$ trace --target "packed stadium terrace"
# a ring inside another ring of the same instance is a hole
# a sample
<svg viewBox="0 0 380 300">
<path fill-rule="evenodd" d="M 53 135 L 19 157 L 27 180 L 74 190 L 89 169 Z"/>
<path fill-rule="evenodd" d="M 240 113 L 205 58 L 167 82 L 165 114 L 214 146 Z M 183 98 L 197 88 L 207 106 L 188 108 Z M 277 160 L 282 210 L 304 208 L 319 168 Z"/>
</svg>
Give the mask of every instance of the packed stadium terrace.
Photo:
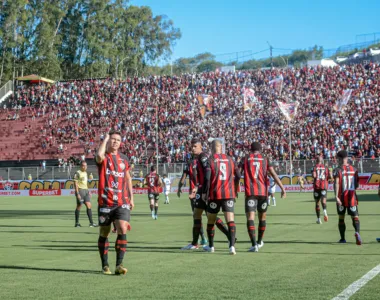
<svg viewBox="0 0 380 300">
<path fill-rule="evenodd" d="M 239 160 L 250 141 L 261 141 L 265 147 L 265 151 L 273 160 L 288 159 L 289 139 L 288 124 L 277 107 L 275 100 L 289 101 L 296 100 L 300 102 L 298 114 L 291 127 L 293 158 L 298 159 L 311 159 L 319 155 L 329 158 L 335 157 L 338 150 L 344 148 L 357 157 L 380 157 L 379 101 L 380 89 L 380 66 L 376 64 L 365 65 L 359 64 L 332 68 L 315 67 L 246 71 L 239 71 L 227 74 L 219 73 L 186 74 L 181 76 L 146 77 L 130 78 L 120 81 L 113 79 L 101 79 L 58 82 L 52 86 L 40 85 L 18 88 L 1 118 L 15 124 L 15 119 L 22 120 L 24 132 L 18 134 L 20 140 L 32 133 L 34 143 L 25 144 L 22 153 L 8 148 L 8 160 L 18 156 L 22 159 L 39 158 L 54 158 L 86 153 L 86 157 L 92 157 L 100 139 L 110 127 L 121 129 L 122 135 L 122 151 L 128 155 L 134 163 L 146 163 L 155 158 L 155 143 L 156 105 L 158 105 L 159 153 L 162 162 L 181 162 L 186 159 L 189 142 L 194 136 L 201 137 L 206 142 L 211 137 L 225 137 L 228 153 Z M 258 101 L 251 111 L 243 112 L 243 91 L 245 87 L 254 88 Z M 351 100 L 343 113 L 333 110 L 334 101 L 348 88 L 353 89 Z M 197 96 L 203 94 L 212 96 L 212 110 L 202 119 Z M 281 94 L 268 83 L 281 74 L 285 78 Z"/>
</svg>

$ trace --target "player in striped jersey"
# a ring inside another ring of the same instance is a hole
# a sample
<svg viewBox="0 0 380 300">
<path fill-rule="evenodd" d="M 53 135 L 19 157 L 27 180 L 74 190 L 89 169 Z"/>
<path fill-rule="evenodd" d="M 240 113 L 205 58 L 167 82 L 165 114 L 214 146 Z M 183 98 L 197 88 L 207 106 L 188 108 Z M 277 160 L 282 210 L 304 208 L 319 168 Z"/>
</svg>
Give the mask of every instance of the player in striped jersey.
<svg viewBox="0 0 380 300">
<path fill-rule="evenodd" d="M 359 186 L 358 171 L 348 163 L 348 154 L 346 150 L 342 150 L 337 153 L 339 167 L 334 170 L 334 188 L 339 219 L 338 226 L 341 238 L 338 243 L 346 243 L 345 236 L 346 227 L 344 219 L 345 219 L 345 213 L 351 216 L 355 234 L 356 244 L 361 246 L 362 242 L 360 232 L 360 225 L 358 209 L 358 199 L 356 194 L 356 190 Z"/>
<path fill-rule="evenodd" d="M 324 216 L 324 221 L 327 222 L 328 220 L 327 207 L 326 203 L 327 199 L 328 180 L 332 178 L 328 168 L 324 165 L 322 157 L 317 157 L 317 164 L 312 168 L 313 184 L 314 190 L 315 210 L 317 217 L 316 224 L 321 224 L 322 222 L 320 218 L 320 209 L 319 202 L 321 202 L 323 210 Z"/>
<path fill-rule="evenodd" d="M 117 232 L 117 237 L 115 245 L 116 253 L 116 266 L 115 275 L 123 275 L 127 273 L 127 269 L 122 264 L 127 245 L 127 238 L 126 234 L 130 227 L 130 211 L 134 208 L 134 204 L 132 186 L 132 182 L 129 170 L 129 165 L 127 157 L 118 152 L 121 142 L 121 136 L 119 132 L 112 131 L 106 135 L 100 147 L 96 156 L 96 161 L 98 168 L 99 175 L 98 198 L 99 236 L 98 243 L 98 247 L 102 263 L 102 268 L 103 274 L 109 275 L 111 273 L 108 262 L 108 254 L 109 244 L 108 239 L 111 229 L 111 223 L 115 221 Z"/>
<path fill-rule="evenodd" d="M 263 237 L 266 227 L 266 214 L 268 203 L 267 204 L 268 191 L 267 180 L 268 172 L 272 177 L 281 190 L 281 198 L 285 198 L 286 194 L 285 190 L 281 182 L 273 168 L 268 161 L 261 153 L 261 144 L 257 142 L 253 142 L 251 145 L 251 153 L 247 155 L 244 159 L 242 166 L 244 173 L 245 197 L 245 211 L 247 219 L 247 229 L 252 245 L 248 251 L 253 252 L 258 252 L 258 249 L 264 246 Z M 256 243 L 255 227 L 254 222 L 256 210 L 258 211 L 259 221 L 258 239 Z"/>
<path fill-rule="evenodd" d="M 229 250 L 230 254 L 235 255 L 236 253 L 235 247 L 236 227 L 234 220 L 234 204 L 240 178 L 240 173 L 233 160 L 228 156 L 222 153 L 222 143 L 218 140 L 213 140 L 211 144 L 212 155 L 209 159 L 210 171 L 205 175 L 209 177 L 205 182 L 209 182 L 209 186 L 204 189 L 202 197 L 203 201 L 207 202 L 207 216 L 208 218 L 207 231 L 209 242 L 209 246 L 204 247 L 204 250 L 210 252 L 214 252 L 214 226 L 221 207 L 224 214 L 229 230 Z"/>
</svg>

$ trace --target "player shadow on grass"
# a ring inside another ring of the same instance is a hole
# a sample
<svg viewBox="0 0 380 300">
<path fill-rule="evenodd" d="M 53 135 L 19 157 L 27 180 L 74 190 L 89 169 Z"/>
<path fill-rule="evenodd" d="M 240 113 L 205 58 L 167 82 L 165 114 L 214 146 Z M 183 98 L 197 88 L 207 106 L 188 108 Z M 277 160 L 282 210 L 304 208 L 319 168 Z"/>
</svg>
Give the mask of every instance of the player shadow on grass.
<svg viewBox="0 0 380 300">
<path fill-rule="evenodd" d="M 97 232 L 78 232 L 80 231 L 75 232 L 53 231 L 30 231 L 12 230 L 1 230 L 0 233 L 29 233 L 33 234 L 37 233 L 48 234 L 54 233 L 52 234 L 82 234 L 80 235 L 87 234 L 92 234 L 99 235 L 99 233 Z M 24 227 L 28 227 L 30 226 L 26 226 Z"/>
<path fill-rule="evenodd" d="M 76 273 L 89 274 L 95 274 L 99 275 L 102 274 L 98 271 L 86 270 L 79 270 L 67 269 L 53 268 L 55 269 L 43 268 L 32 267 L 22 266 L 14 266 L 0 265 L 0 269 L 7 269 L 20 270 L 24 271 L 26 270 L 43 271 L 62 272 Z"/>
<path fill-rule="evenodd" d="M 1 210 L 0 213 L 0 218 L 14 218 L 14 217 L 18 218 L 28 216 L 45 216 L 68 215 L 72 215 L 72 212 L 67 210 Z"/>
</svg>

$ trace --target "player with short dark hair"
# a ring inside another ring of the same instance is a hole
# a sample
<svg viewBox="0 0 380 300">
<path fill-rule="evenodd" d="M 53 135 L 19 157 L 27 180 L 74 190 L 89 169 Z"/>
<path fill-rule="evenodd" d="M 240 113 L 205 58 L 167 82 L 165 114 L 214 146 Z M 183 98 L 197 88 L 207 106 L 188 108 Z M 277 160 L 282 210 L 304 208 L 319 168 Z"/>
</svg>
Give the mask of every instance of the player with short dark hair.
<svg viewBox="0 0 380 300">
<path fill-rule="evenodd" d="M 356 244 L 361 246 L 362 242 L 360 232 L 360 225 L 358 209 L 358 199 L 356 194 L 356 190 L 359 186 L 359 182 L 358 171 L 348 163 L 348 154 L 346 150 L 342 150 L 337 153 L 339 167 L 334 170 L 334 190 L 336 199 L 337 209 L 339 220 L 338 226 L 341 238 L 338 243 L 346 243 L 345 236 L 346 227 L 344 219 L 345 219 L 345 213 L 351 216 L 355 234 Z"/>
<path fill-rule="evenodd" d="M 127 270 L 122 264 L 127 245 L 127 232 L 130 228 L 130 212 L 134 207 L 133 193 L 128 160 L 126 156 L 118 152 L 121 142 L 121 136 L 119 132 L 112 131 L 107 133 L 96 155 L 96 161 L 98 168 L 99 175 L 98 198 L 99 233 L 98 246 L 102 264 L 102 270 L 104 274 L 111 274 L 108 262 L 108 252 L 109 246 L 108 237 L 111 230 L 111 223 L 115 222 L 117 233 L 117 237 L 115 245 L 116 255 L 116 266 L 115 275 L 121 275 L 126 274 Z"/>
<path fill-rule="evenodd" d="M 162 185 L 162 182 L 159 176 L 156 172 L 156 168 L 155 166 L 151 166 L 151 172 L 145 177 L 144 181 L 144 185 L 148 185 L 148 198 L 150 205 L 151 214 L 153 219 L 157 220 L 158 218 L 158 205 L 160 189 Z"/>
<path fill-rule="evenodd" d="M 252 245 L 248 251 L 251 252 L 258 252 L 258 249 L 264 246 L 263 238 L 266 227 L 266 213 L 268 205 L 267 201 L 268 191 L 268 184 L 267 180 L 268 172 L 272 177 L 281 190 L 281 198 L 286 198 L 286 193 L 283 185 L 267 158 L 260 153 L 262 149 L 261 144 L 257 142 L 253 142 L 251 145 L 251 153 L 245 156 L 242 166 L 244 174 L 245 196 L 245 211 L 247 219 L 247 229 Z M 258 211 L 259 222 L 258 237 L 257 242 L 256 240 L 254 220 L 256 211 Z"/>
<path fill-rule="evenodd" d="M 202 215 L 207 207 L 206 202 L 201 199 L 204 192 L 208 187 L 208 181 L 209 175 L 206 173 L 211 172 L 208 158 L 206 154 L 202 150 L 202 145 L 199 139 L 194 138 L 191 142 L 192 147 L 192 151 L 194 158 L 189 169 L 189 173 L 191 173 L 190 180 L 192 183 L 192 188 L 191 193 L 189 196 L 191 203 L 193 211 L 193 239 L 191 243 L 181 249 L 184 250 L 191 250 L 198 249 L 198 241 L 200 234 L 202 230 Z M 217 226 L 226 236 L 229 240 L 229 234 L 228 230 L 221 219 L 217 218 L 216 222 Z M 206 244 L 206 240 L 202 240 L 202 244 Z"/>
<path fill-rule="evenodd" d="M 315 210 L 317 218 L 316 224 L 321 224 L 322 222 L 320 218 L 320 209 L 319 202 L 321 202 L 323 210 L 324 216 L 324 222 L 328 222 L 327 205 L 326 203 L 327 199 L 328 181 L 331 176 L 328 168 L 324 165 L 322 157 L 318 157 L 316 165 L 312 169 L 313 182 L 315 206 Z"/>
<path fill-rule="evenodd" d="M 232 158 L 222 153 L 222 143 L 218 140 L 213 140 L 211 144 L 212 154 L 209 159 L 210 169 L 211 171 L 205 175 L 210 177 L 206 179 L 209 183 L 209 187 L 203 190 L 202 200 L 207 202 L 207 216 L 208 220 L 207 227 L 207 231 L 209 242 L 209 246 L 204 247 L 204 250 L 208 252 L 214 252 L 214 236 L 215 232 L 214 227 L 218 213 L 222 208 L 229 230 L 229 250 L 230 254 L 235 255 L 236 253 L 235 247 L 236 227 L 234 220 L 234 206 L 236 194 L 238 191 L 240 177 L 240 173 Z"/>
<path fill-rule="evenodd" d="M 81 227 L 79 222 L 80 210 L 84 202 L 87 209 L 87 214 L 89 221 L 91 227 L 98 227 L 93 221 L 92 216 L 92 207 L 90 199 L 90 194 L 88 188 L 88 182 L 87 165 L 86 161 L 82 161 L 80 168 L 74 175 L 74 184 L 76 200 L 75 221 L 75 227 Z"/>
</svg>

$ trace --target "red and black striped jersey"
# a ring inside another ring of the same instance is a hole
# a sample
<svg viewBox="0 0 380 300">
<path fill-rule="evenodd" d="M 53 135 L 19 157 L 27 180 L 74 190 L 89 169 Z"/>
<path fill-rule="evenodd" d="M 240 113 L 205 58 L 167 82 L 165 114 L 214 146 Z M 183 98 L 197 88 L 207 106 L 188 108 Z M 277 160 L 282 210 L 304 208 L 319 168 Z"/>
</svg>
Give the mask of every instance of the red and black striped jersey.
<svg viewBox="0 0 380 300">
<path fill-rule="evenodd" d="M 314 181 L 313 180 L 313 185 L 315 190 L 327 190 L 328 188 L 328 181 L 329 177 L 330 177 L 328 168 L 325 165 L 321 164 L 316 164 L 314 168 L 312 168 L 312 173 Z"/>
<path fill-rule="evenodd" d="M 106 152 L 105 158 L 101 163 L 97 163 L 99 176 L 98 193 L 98 203 L 99 207 L 115 207 L 130 203 L 130 196 L 133 191 L 129 191 L 126 176 L 130 169 L 127 157 L 122 154 L 113 155 Z"/>
<path fill-rule="evenodd" d="M 240 180 L 240 173 L 237 168 L 232 158 L 224 154 L 214 154 L 209 160 L 211 172 L 210 178 L 209 199 L 213 200 L 232 199 L 236 197 L 235 190 L 235 179 Z"/>
<path fill-rule="evenodd" d="M 340 199 L 344 207 L 357 206 L 357 201 L 356 190 L 359 185 L 359 180 L 358 171 L 353 166 L 349 165 L 344 165 L 339 167 L 334 170 L 334 177 L 335 181 L 339 178 L 339 190 L 335 193 Z"/>
<path fill-rule="evenodd" d="M 196 172 L 197 164 L 196 159 L 193 158 L 189 160 L 186 165 L 184 171 L 187 175 L 189 175 L 190 188 L 189 192 L 190 194 L 192 190 L 196 185 L 196 180 L 197 180 L 196 176 Z"/>
<path fill-rule="evenodd" d="M 146 183 L 148 187 L 148 193 L 159 193 L 161 187 L 159 183 L 159 177 L 157 173 L 155 172 L 150 172 L 145 178 Z"/>
<path fill-rule="evenodd" d="M 199 188 L 202 188 L 204 184 L 206 171 L 209 167 L 209 164 L 208 157 L 205 153 L 201 152 L 196 159 L 196 186 L 197 184 Z"/>
<path fill-rule="evenodd" d="M 267 196 L 268 186 L 268 181 L 267 179 L 269 167 L 270 166 L 267 158 L 265 158 L 262 154 L 258 153 L 250 153 L 244 158 L 244 162 L 242 166 L 244 170 L 244 175 L 245 195 L 246 197 L 253 196 Z"/>
</svg>

